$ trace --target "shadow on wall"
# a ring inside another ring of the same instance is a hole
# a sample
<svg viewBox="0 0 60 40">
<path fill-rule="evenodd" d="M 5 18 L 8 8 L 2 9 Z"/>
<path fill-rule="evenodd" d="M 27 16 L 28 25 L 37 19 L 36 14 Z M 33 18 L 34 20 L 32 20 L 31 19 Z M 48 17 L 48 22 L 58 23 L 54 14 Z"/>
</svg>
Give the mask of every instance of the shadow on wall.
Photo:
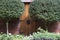
<svg viewBox="0 0 60 40">
<path fill-rule="evenodd" d="M 9 33 L 15 34 L 19 34 L 20 24 L 20 20 L 18 19 L 13 19 L 9 21 Z M 3 20 L 0 20 L 0 32 L 6 33 L 6 25 Z"/>
<path fill-rule="evenodd" d="M 60 21 L 56 22 L 58 21 L 51 21 L 53 22 L 47 21 L 41 19 L 39 20 L 35 20 L 35 31 L 37 31 L 37 28 L 41 27 L 42 28 L 45 30 L 48 30 L 48 32 L 56 33 L 60 33 Z"/>
</svg>

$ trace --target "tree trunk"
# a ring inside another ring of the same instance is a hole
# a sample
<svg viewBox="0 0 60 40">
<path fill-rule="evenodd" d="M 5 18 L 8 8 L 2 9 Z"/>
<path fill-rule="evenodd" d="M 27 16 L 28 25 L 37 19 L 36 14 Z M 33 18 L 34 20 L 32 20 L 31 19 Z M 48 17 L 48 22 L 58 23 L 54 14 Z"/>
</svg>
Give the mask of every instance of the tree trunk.
<svg viewBox="0 0 60 40">
<path fill-rule="evenodd" d="M 6 27 L 7 31 L 6 29 L 7 33 L 7 37 L 9 32 L 8 27 L 8 22 L 6 22 Z"/>
</svg>

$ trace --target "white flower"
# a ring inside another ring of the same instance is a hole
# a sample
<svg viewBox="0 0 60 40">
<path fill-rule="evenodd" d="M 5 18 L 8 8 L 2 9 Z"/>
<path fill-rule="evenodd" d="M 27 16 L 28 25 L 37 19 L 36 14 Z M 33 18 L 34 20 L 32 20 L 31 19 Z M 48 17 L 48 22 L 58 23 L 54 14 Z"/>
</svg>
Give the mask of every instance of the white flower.
<svg viewBox="0 0 60 40">
<path fill-rule="evenodd" d="M 7 34 L 11 35 L 13 34 L 9 33 Z"/>
</svg>

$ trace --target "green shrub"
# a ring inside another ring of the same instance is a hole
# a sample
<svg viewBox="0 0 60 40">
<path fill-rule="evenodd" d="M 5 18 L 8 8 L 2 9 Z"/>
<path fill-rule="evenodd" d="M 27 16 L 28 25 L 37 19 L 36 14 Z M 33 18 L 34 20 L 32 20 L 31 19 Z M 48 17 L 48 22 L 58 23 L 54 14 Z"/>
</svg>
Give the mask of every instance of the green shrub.
<svg viewBox="0 0 60 40">
<path fill-rule="evenodd" d="M 37 32 L 39 33 L 33 33 L 34 40 L 35 39 L 48 39 L 57 40 L 56 34 L 52 33 L 41 33 Z"/>
<path fill-rule="evenodd" d="M 38 33 L 33 33 L 33 35 L 27 36 L 24 37 L 23 40 L 60 40 L 60 34 L 58 34 L 46 32 L 45 33 L 37 32 Z"/>
<path fill-rule="evenodd" d="M 0 34 L 0 40 L 23 40 L 24 36 L 22 35 L 8 35 L 7 37 L 7 34 Z"/>
<path fill-rule="evenodd" d="M 7 20 L 7 21 L 13 18 L 20 18 L 18 17 L 22 14 L 24 7 L 23 6 L 23 2 L 22 4 L 20 0 L 0 0 L 0 19 Z"/>
<path fill-rule="evenodd" d="M 30 14 L 34 21 L 35 18 L 36 19 L 42 19 L 50 21 L 56 21 L 60 20 L 60 0 L 33 0 L 35 1 L 30 4 Z"/>
<path fill-rule="evenodd" d="M 8 30 L 8 23 L 11 19 L 15 18 L 19 18 L 22 13 L 23 13 L 24 7 L 22 2 L 20 1 L 22 0 L 0 0 L 0 19 L 4 20 L 5 24 L 6 23 L 7 35 L 9 31 Z"/>
<path fill-rule="evenodd" d="M 50 33 L 46 32 L 44 33 L 39 32 L 35 33 L 32 33 L 34 34 L 29 36 L 19 35 L 15 35 L 9 34 L 7 37 L 7 34 L 0 34 L 0 40 L 60 40 L 60 34 Z"/>
<path fill-rule="evenodd" d="M 31 34 L 30 36 L 26 36 L 22 39 L 25 40 L 33 40 L 34 38 Z"/>
</svg>

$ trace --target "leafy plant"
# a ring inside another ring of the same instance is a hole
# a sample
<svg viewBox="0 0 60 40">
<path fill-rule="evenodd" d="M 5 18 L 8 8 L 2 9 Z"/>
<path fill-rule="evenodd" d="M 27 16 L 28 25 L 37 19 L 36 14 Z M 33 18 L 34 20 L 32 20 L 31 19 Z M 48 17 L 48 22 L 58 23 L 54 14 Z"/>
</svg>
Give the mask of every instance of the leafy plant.
<svg viewBox="0 0 60 40">
<path fill-rule="evenodd" d="M 26 36 L 22 39 L 25 40 L 33 40 L 34 38 L 31 34 L 30 36 Z"/>
<path fill-rule="evenodd" d="M 29 36 L 19 35 L 15 35 L 9 34 L 7 37 L 7 34 L 0 34 L 0 40 L 60 40 L 60 34 L 58 34 L 46 32 L 44 33 L 38 32 L 36 33 L 32 33 L 34 34 Z"/>
<path fill-rule="evenodd" d="M 23 40 L 24 36 L 22 35 L 8 35 L 7 37 L 7 34 L 0 34 L 0 40 Z"/>
<path fill-rule="evenodd" d="M 47 28 L 46 30 L 45 30 L 40 27 L 38 29 L 39 32 L 44 33 L 48 32 Z"/>
<path fill-rule="evenodd" d="M 23 2 L 22 4 L 20 0 L 0 0 L 0 19 L 4 20 L 6 24 L 7 30 L 7 35 L 8 33 L 8 24 L 9 20 L 11 20 L 13 18 L 19 18 L 19 17 L 22 13 L 24 8 L 23 7 Z"/>
<path fill-rule="evenodd" d="M 20 18 L 18 17 L 22 14 L 24 7 L 23 6 L 23 2 L 22 4 L 20 0 L 0 0 L 0 19 L 4 19 L 6 21 L 10 20 L 12 18 Z"/>
<path fill-rule="evenodd" d="M 49 21 L 60 21 L 60 0 L 33 0 L 35 1 L 31 3 L 30 6 L 30 14 L 34 21 L 35 18 L 36 19 L 43 19 Z"/>
<path fill-rule="evenodd" d="M 33 33 L 33 34 L 34 39 L 47 39 L 45 40 L 49 39 L 53 40 L 57 40 L 56 34 L 52 33 L 42 33 L 38 32 L 40 33 Z"/>
</svg>

